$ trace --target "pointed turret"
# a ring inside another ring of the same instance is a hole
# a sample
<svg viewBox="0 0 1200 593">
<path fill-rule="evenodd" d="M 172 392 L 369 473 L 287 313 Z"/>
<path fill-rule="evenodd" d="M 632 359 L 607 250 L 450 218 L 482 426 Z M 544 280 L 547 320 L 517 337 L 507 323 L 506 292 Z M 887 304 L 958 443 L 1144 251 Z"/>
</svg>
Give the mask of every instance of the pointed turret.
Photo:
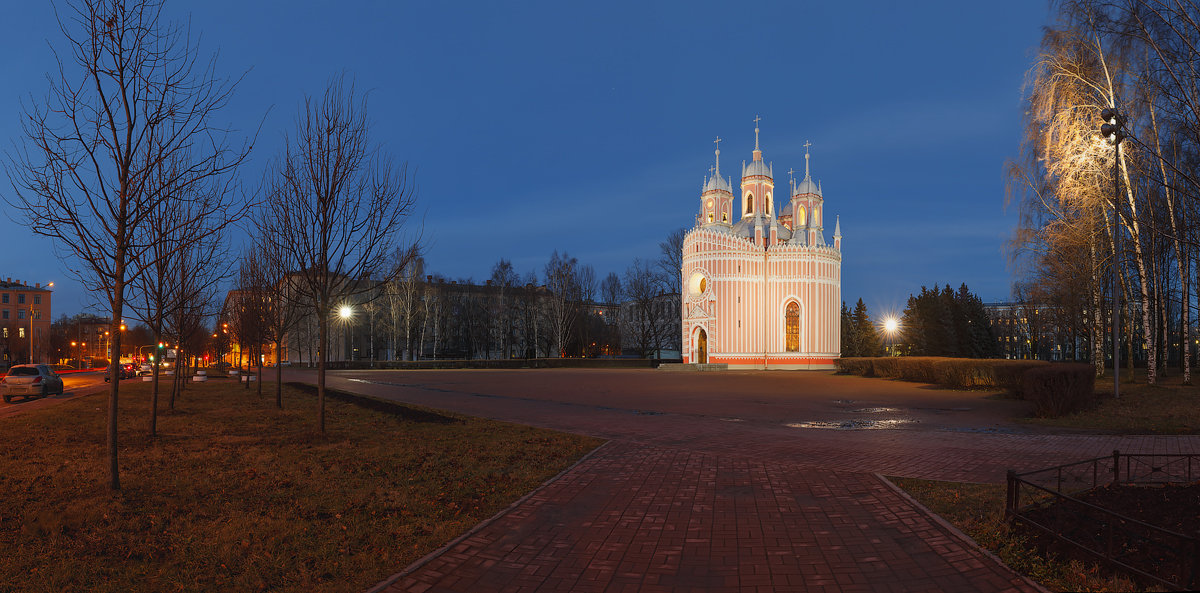
<svg viewBox="0 0 1200 593">
<path fill-rule="evenodd" d="M 714 167 L 710 170 L 711 176 L 706 179 L 702 188 L 701 205 L 701 224 L 730 224 L 733 199 L 731 183 L 721 176 L 719 168 L 719 144 L 721 140 L 718 136 L 714 142 L 717 146 L 714 152 Z"/>
<path fill-rule="evenodd" d="M 840 228 L 840 216 L 835 218 L 834 245 L 835 249 L 841 250 L 842 236 Z"/>
<path fill-rule="evenodd" d="M 773 218 L 774 211 L 773 202 L 773 167 L 763 161 L 760 143 L 760 130 L 758 126 L 761 117 L 755 116 L 755 147 L 752 153 L 752 159 L 749 163 L 743 162 L 741 189 L 743 200 L 742 217 L 768 216 Z"/>
</svg>

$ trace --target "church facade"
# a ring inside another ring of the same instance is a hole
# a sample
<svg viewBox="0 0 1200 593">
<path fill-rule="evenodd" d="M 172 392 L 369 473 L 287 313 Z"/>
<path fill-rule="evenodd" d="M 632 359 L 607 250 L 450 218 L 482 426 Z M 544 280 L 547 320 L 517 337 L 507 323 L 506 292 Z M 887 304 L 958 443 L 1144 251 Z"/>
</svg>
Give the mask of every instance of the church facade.
<svg viewBox="0 0 1200 593">
<path fill-rule="evenodd" d="M 731 181 L 721 177 L 719 166 L 719 140 L 712 172 L 703 182 L 696 225 L 684 238 L 681 277 L 683 363 L 727 364 L 730 368 L 829 369 L 840 354 L 841 221 L 836 219 L 831 244 L 824 237 L 825 210 L 822 188 L 812 180 L 806 151 L 804 179 L 798 183 L 791 181 L 787 201 L 777 210 L 773 165 L 763 162 L 756 117 L 755 145 L 750 162 L 743 161 L 740 185 L 735 196 Z"/>
</svg>

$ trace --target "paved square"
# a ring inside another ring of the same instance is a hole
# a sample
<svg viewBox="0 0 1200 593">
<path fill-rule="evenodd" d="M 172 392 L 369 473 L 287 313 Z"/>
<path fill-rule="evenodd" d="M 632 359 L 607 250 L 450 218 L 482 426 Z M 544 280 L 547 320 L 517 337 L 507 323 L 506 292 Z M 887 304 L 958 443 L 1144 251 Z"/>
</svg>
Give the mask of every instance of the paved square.
<svg viewBox="0 0 1200 593">
<path fill-rule="evenodd" d="M 611 441 L 545 487 L 438 553 L 401 572 L 377 589 L 386 592 L 413 591 L 1034 591 L 1039 590 L 890 488 L 877 474 L 1000 483 L 1007 468 L 1028 469 L 1123 451 L 1170 453 L 1200 450 L 1200 437 L 1123 437 L 1052 433 L 1008 422 L 1020 402 L 987 399 L 985 393 L 942 390 L 915 384 L 810 372 L 685 373 L 648 370 L 565 370 L 467 371 L 340 371 L 329 374 L 332 387 L 458 412 L 602 437 Z M 288 371 L 293 380 L 312 380 L 310 372 Z"/>
</svg>

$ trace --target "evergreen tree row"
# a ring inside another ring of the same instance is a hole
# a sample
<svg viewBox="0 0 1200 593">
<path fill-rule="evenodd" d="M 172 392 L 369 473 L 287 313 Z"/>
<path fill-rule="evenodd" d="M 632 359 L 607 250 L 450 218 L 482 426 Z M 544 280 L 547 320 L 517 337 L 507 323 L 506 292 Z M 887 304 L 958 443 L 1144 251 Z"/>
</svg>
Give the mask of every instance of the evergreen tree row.
<svg viewBox="0 0 1200 593">
<path fill-rule="evenodd" d="M 904 354 L 916 356 L 939 356 L 973 358 L 991 358 L 999 355 L 997 344 L 981 299 L 970 291 L 964 283 L 956 292 L 947 285 L 940 289 L 935 285 L 933 289 L 922 287 L 919 295 L 909 297 L 902 321 L 901 338 Z"/>
<path fill-rule="evenodd" d="M 880 337 L 878 329 L 868 315 L 866 306 L 860 297 L 857 302 L 852 313 L 843 301 L 841 312 L 841 341 L 843 357 L 871 357 L 883 355 Z"/>
</svg>

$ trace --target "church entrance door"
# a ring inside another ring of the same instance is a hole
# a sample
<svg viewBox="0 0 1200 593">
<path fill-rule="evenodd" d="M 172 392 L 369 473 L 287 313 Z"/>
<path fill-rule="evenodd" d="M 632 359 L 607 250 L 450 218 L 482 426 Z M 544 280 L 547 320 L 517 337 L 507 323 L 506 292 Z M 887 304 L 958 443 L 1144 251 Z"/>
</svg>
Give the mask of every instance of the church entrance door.
<svg viewBox="0 0 1200 593">
<path fill-rule="evenodd" d="M 702 329 L 698 330 L 696 352 L 696 363 L 703 364 L 707 363 L 707 337 L 706 332 Z"/>
</svg>

